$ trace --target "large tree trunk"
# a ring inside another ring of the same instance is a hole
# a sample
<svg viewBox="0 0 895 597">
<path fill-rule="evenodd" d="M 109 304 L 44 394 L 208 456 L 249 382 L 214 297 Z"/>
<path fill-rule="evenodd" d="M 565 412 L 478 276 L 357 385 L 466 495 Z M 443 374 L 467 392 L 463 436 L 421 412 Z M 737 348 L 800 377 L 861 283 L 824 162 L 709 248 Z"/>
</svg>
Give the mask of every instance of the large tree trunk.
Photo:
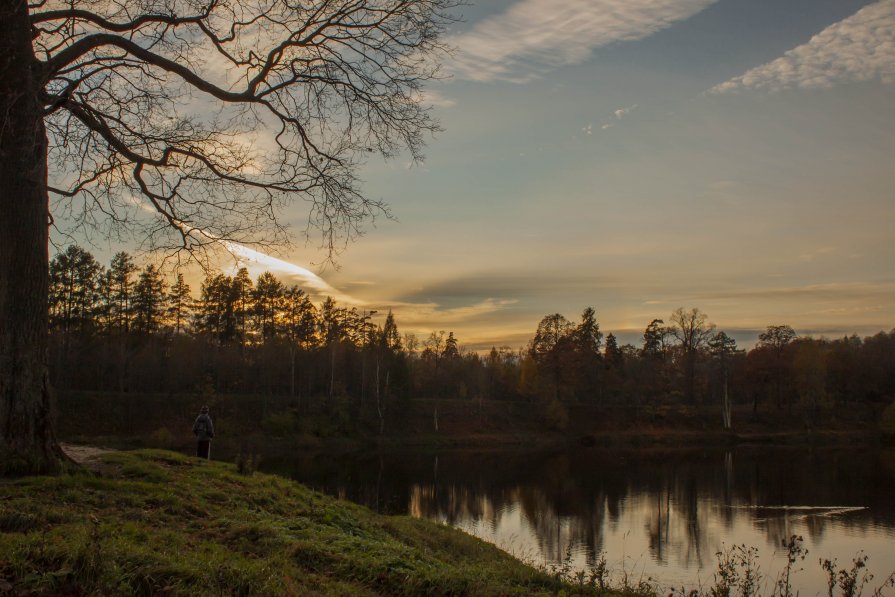
<svg viewBox="0 0 895 597">
<path fill-rule="evenodd" d="M 0 0 L 0 473 L 20 474 L 58 472 L 65 458 L 55 440 L 50 415 L 50 396 L 47 376 L 48 218 L 47 165 L 47 140 L 38 93 L 39 83 L 33 70 L 37 64 L 32 51 L 27 5 L 24 0 Z"/>
</svg>

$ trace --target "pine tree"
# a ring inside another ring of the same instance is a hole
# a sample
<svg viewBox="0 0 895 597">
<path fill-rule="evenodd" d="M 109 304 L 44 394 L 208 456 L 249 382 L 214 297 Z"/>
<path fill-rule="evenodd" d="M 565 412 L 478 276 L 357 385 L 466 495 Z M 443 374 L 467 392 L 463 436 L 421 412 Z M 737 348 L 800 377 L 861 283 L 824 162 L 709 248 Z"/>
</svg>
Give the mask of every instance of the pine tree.
<svg viewBox="0 0 895 597">
<path fill-rule="evenodd" d="M 660 359 L 664 358 L 665 344 L 665 340 L 668 334 L 668 329 L 663 326 L 664 322 L 662 319 L 653 319 L 643 332 L 643 345 L 641 352 L 643 356 L 653 358 Z"/>
<path fill-rule="evenodd" d="M 595 318 L 595 311 L 592 307 L 588 307 L 582 312 L 580 324 L 574 329 L 573 336 L 577 351 L 589 355 L 598 355 L 601 344 L 603 335 Z"/>
<path fill-rule="evenodd" d="M 237 342 L 242 345 L 247 341 L 249 320 L 252 311 L 253 285 L 247 269 L 243 267 L 238 270 L 236 276 L 233 277 L 231 285 L 233 311 L 235 322 L 235 331 Z"/>
<path fill-rule="evenodd" d="M 604 355 L 605 363 L 607 369 L 620 370 L 623 365 L 624 356 L 617 343 L 617 339 L 613 333 L 609 333 L 606 337 L 606 342 Z"/>
<path fill-rule="evenodd" d="M 133 288 L 133 275 L 138 269 L 132 257 L 127 252 L 118 252 L 113 258 L 108 271 L 108 284 L 110 315 L 114 326 L 118 332 L 126 336 L 129 332 L 133 316 L 132 310 Z"/>
<path fill-rule="evenodd" d="M 192 303 L 191 288 L 185 281 L 182 273 L 178 273 L 174 284 L 170 287 L 167 298 L 167 310 L 166 312 L 167 320 L 174 334 L 179 335 L 185 328 L 193 307 Z"/>
<path fill-rule="evenodd" d="M 391 309 L 389 309 L 382 331 L 382 339 L 383 343 L 387 349 L 396 353 L 402 351 L 402 340 L 393 314 Z"/>
<path fill-rule="evenodd" d="M 285 326 L 285 335 L 295 344 L 305 349 L 309 349 L 316 343 L 318 336 L 319 323 L 317 319 L 316 309 L 307 294 L 297 286 L 293 286 L 284 292 L 284 311 L 283 322 Z"/>
<path fill-rule="evenodd" d="M 83 333 L 95 326 L 95 316 L 99 299 L 99 286 L 102 267 L 91 254 L 78 246 L 73 245 L 68 247 L 64 253 L 57 254 L 50 263 L 49 317 L 50 329 L 60 330 L 65 340 L 71 333 Z"/>
<path fill-rule="evenodd" d="M 442 352 L 442 357 L 447 360 L 459 358 L 460 356 L 457 339 L 455 337 L 453 332 L 449 332 L 448 336 L 444 343 L 444 348 Z"/>
<path fill-rule="evenodd" d="M 150 263 L 143 269 L 134 287 L 133 299 L 134 325 L 135 330 L 144 334 L 151 334 L 156 332 L 160 329 L 167 306 L 167 297 L 165 293 L 165 283 L 157 267 Z"/>
<path fill-rule="evenodd" d="M 229 344 L 236 336 L 237 328 L 234 309 L 233 279 L 220 273 L 215 274 L 209 273 L 203 283 L 201 289 L 201 295 L 195 317 L 196 330 L 213 338 L 220 344 Z"/>
<path fill-rule="evenodd" d="M 730 360 L 737 351 L 737 347 L 735 339 L 729 337 L 724 331 L 720 331 L 709 340 L 708 344 L 710 352 L 717 365 L 720 369 L 723 383 L 722 394 L 722 415 L 725 430 L 731 428 L 731 407 L 728 390 Z"/>
<path fill-rule="evenodd" d="M 252 300 L 253 329 L 257 331 L 265 342 L 274 339 L 280 330 L 279 323 L 284 312 L 285 289 L 282 283 L 270 272 L 264 272 L 258 278 L 254 289 L 251 294 Z"/>
</svg>

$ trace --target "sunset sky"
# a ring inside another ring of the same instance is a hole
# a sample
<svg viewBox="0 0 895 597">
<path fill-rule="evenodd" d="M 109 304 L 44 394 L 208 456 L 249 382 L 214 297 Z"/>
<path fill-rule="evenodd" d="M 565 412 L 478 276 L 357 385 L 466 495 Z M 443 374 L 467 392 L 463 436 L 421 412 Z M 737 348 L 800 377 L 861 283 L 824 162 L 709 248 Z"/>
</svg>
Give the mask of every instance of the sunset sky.
<svg viewBox="0 0 895 597">
<path fill-rule="evenodd" d="M 315 270 L 323 255 L 300 241 L 277 262 L 255 266 L 302 279 L 301 267 L 317 271 L 334 294 L 362 309 L 394 310 L 400 328 L 422 337 L 432 330 L 452 330 L 468 348 L 526 344 L 543 315 L 558 312 L 575 321 L 586 306 L 594 306 L 602 329 L 639 346 L 639 335 L 652 318 L 666 318 L 677 307 L 697 307 L 747 347 L 767 324 L 790 324 L 800 333 L 818 335 L 869 334 L 895 327 L 895 0 L 486 0 L 463 9 L 464 21 L 453 27 L 448 42 L 458 50 L 444 67 L 450 78 L 431 86 L 428 96 L 445 131 L 429 142 L 425 163 L 413 165 L 402 159 L 369 162 L 361 174 L 367 196 L 388 202 L 396 221 L 381 220 L 339 257 L 340 269 Z M 284 219 L 301 231 L 305 216 L 298 205 Z"/>
</svg>

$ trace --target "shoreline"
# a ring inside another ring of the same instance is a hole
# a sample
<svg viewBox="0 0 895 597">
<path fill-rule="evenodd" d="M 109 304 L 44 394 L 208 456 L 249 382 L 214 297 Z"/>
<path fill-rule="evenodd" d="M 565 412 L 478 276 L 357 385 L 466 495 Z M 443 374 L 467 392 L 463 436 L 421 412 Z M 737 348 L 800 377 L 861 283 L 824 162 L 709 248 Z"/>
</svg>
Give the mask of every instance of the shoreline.
<svg viewBox="0 0 895 597">
<path fill-rule="evenodd" d="M 884 446 L 894 438 L 880 430 L 879 421 L 884 404 L 863 405 L 819 412 L 767 408 L 754 413 L 750 405 L 735 405 L 732 430 L 722 430 L 718 409 L 712 405 L 659 404 L 646 406 L 626 405 L 566 404 L 567 418 L 559 425 L 547 423 L 539 403 L 426 398 L 387 403 L 381 420 L 370 404 L 363 406 L 345 399 L 331 404 L 322 400 L 298 402 L 287 396 L 239 395 L 180 395 L 61 392 L 58 401 L 58 436 L 60 441 L 117 447 L 189 450 L 195 443 L 190 429 L 201 404 L 209 404 L 217 433 L 215 445 L 218 455 L 263 451 L 269 449 L 346 452 L 361 450 L 442 449 L 530 449 L 674 447 L 805 446 L 855 444 Z"/>
<path fill-rule="evenodd" d="M 571 438 L 548 435 L 535 436 L 503 435 L 421 436 L 402 438 L 338 438 L 326 439 L 302 437 L 268 437 L 255 435 L 215 439 L 213 460 L 231 460 L 239 454 L 271 454 L 279 457 L 299 449 L 305 453 L 351 454 L 369 450 L 385 453 L 411 450 L 424 452 L 455 451 L 518 451 L 545 452 L 577 449 L 592 450 L 657 450 L 664 451 L 706 449 L 794 448 L 841 447 L 848 444 L 865 448 L 883 448 L 890 444 L 884 434 L 869 434 L 865 431 L 818 430 L 809 432 L 802 431 L 758 433 L 696 433 L 692 432 L 636 433 L 629 432 L 607 433 Z M 85 436 L 64 437 L 61 441 L 69 447 L 96 446 L 112 450 L 169 449 L 188 454 L 194 450 L 194 442 L 180 442 L 159 446 L 147 437 Z"/>
</svg>

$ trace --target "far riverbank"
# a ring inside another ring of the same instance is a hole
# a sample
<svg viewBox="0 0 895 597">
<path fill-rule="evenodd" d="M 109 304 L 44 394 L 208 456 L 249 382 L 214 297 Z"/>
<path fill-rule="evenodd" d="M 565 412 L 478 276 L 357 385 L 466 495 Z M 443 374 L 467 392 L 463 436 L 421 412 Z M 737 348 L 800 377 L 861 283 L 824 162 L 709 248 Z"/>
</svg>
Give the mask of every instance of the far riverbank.
<svg viewBox="0 0 895 597">
<path fill-rule="evenodd" d="M 768 405 L 754 413 L 750 405 L 738 405 L 733 408 L 732 429 L 722 429 L 720 408 L 714 405 L 603 406 L 592 404 L 565 404 L 561 418 L 530 402 L 460 400 L 456 399 L 415 399 L 389 403 L 379 412 L 370 400 L 364 404 L 346 399 L 299 400 L 288 396 L 59 392 L 57 420 L 61 440 L 119 447 L 151 447 L 186 450 L 193 444 L 191 425 L 202 404 L 209 404 L 216 427 L 215 456 L 228 459 L 240 452 L 270 453 L 297 448 L 307 450 L 350 451 L 362 448 L 525 448 L 544 449 L 574 445 L 593 447 L 782 445 L 881 444 L 887 441 L 879 426 L 883 405 L 865 404 L 819 412 L 802 409 L 780 410 Z"/>
</svg>

